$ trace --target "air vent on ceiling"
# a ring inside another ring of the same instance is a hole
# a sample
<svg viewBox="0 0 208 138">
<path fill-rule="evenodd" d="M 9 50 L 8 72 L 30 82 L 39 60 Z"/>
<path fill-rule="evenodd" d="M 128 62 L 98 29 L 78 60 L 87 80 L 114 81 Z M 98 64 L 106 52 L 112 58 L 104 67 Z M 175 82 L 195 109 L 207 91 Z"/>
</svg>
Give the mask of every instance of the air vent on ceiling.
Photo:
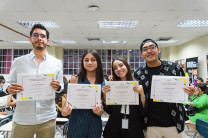
<svg viewBox="0 0 208 138">
<path fill-rule="evenodd" d="M 171 37 L 161 37 L 156 41 L 168 41 L 173 38 Z"/>
</svg>

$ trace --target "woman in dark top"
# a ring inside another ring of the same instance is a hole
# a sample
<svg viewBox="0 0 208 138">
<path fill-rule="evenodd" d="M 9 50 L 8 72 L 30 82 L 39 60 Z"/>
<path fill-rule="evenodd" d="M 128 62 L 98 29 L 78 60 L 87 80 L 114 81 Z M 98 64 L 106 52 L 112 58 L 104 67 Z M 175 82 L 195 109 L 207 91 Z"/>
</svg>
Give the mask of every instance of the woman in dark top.
<svg viewBox="0 0 208 138">
<path fill-rule="evenodd" d="M 140 96 L 140 105 L 112 105 L 105 105 L 104 103 L 104 109 L 110 116 L 104 130 L 103 135 L 106 138 L 144 138 L 143 129 L 143 120 L 141 116 L 140 109 L 142 109 L 145 104 L 145 98 L 142 85 L 138 85 L 134 87 L 134 92 L 139 92 Z M 130 68 L 129 64 L 123 59 L 115 59 L 112 63 L 113 81 L 133 81 L 133 79 Z M 110 89 L 109 85 L 106 85 L 102 88 L 104 101 L 106 100 L 106 93 L 110 91 Z M 128 120 L 128 129 L 123 129 L 122 126 L 122 119 L 124 119 L 125 118 L 129 119 Z"/>
<path fill-rule="evenodd" d="M 100 138 L 102 133 L 102 125 L 101 116 L 104 111 L 103 111 L 102 107 L 98 104 L 96 104 L 94 108 L 92 110 L 90 109 L 76 109 L 72 110 L 72 106 L 69 104 L 67 102 L 62 111 L 62 115 L 65 116 L 71 114 L 69 120 L 69 124 L 68 129 L 67 138 Z M 101 84 L 102 87 L 104 84 L 104 79 L 103 75 L 102 64 L 99 55 L 94 51 L 88 51 L 83 55 L 81 63 L 81 69 L 78 75 L 79 76 L 72 76 L 70 83 L 87 84 Z"/>
</svg>

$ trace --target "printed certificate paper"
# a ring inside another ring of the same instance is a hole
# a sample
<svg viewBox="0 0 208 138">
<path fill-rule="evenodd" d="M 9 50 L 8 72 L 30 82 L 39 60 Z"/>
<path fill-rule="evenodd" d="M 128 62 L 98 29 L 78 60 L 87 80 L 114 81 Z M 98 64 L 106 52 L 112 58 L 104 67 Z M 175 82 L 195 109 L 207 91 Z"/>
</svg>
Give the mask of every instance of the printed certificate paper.
<svg viewBox="0 0 208 138">
<path fill-rule="evenodd" d="M 50 85 L 51 82 L 54 78 L 54 74 L 25 74 L 18 74 L 17 77 L 17 83 L 22 85 L 24 89 L 25 90 L 17 94 L 17 101 L 34 100 L 52 99 L 56 98 L 55 97 L 55 92 L 51 86 Z"/>
<path fill-rule="evenodd" d="M 89 84 L 68 84 L 67 100 L 70 104 L 71 103 L 73 109 L 92 109 L 96 104 L 96 103 L 100 104 L 101 98 L 101 85 Z"/>
<path fill-rule="evenodd" d="M 106 95 L 106 104 L 109 105 L 139 105 L 139 92 L 134 92 L 133 87 L 139 84 L 138 83 L 137 81 L 109 81 L 105 84 L 110 86 L 110 93 L 109 91 Z"/>
<path fill-rule="evenodd" d="M 151 96 L 152 100 L 158 102 L 163 102 L 180 103 L 187 103 L 188 101 L 188 95 L 183 89 L 184 86 L 188 86 L 188 81 L 189 81 L 188 77 L 170 76 L 158 76 L 154 75 L 152 79 Z"/>
</svg>

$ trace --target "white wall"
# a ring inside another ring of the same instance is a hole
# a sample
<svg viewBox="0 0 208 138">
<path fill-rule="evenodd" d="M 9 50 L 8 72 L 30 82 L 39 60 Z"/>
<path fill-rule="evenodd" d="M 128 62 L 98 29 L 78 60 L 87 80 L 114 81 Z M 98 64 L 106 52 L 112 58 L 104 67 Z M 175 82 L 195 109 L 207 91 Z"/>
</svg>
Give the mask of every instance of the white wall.
<svg viewBox="0 0 208 138">
<path fill-rule="evenodd" d="M 206 54 L 208 54 L 208 35 L 206 35 L 201 37 L 200 37 L 184 44 L 182 45 L 177 46 L 173 47 L 161 48 L 162 50 L 162 59 L 171 61 L 175 62 L 175 60 L 184 59 L 194 57 L 198 57 L 198 61 L 199 65 L 198 70 L 198 76 L 202 77 L 205 81 L 207 74 L 207 67 L 206 58 Z M 53 47 L 48 47 L 47 49 L 49 53 L 50 54 L 55 57 L 61 60 L 62 62 L 63 58 L 63 48 Z M 8 75 L 7 74 L 3 74 L 7 79 Z M 67 78 L 70 79 L 71 75 L 67 75 Z"/>
<path fill-rule="evenodd" d="M 203 36 L 188 42 L 182 45 L 176 46 L 177 47 L 164 48 L 164 51 L 163 51 L 162 54 L 162 58 L 168 60 L 173 61 L 181 59 L 185 59 L 193 57 L 198 57 L 198 76 L 202 77 L 205 81 L 206 80 L 207 74 L 207 67 L 206 56 L 208 53 L 208 35 L 204 35 L 206 36 Z M 164 53 L 163 55 L 163 53 L 165 50 L 168 54 L 168 52 L 170 53 L 169 55 Z"/>
<path fill-rule="evenodd" d="M 47 50 L 49 54 L 57 58 L 62 61 L 63 57 L 63 48 L 55 47 L 49 46 L 51 47 L 47 47 Z M 3 75 L 5 79 L 7 79 L 9 75 L 10 74 L 0 74 L 1 75 Z M 70 75 L 68 75 L 67 78 L 70 79 Z M 24 49 L 25 48 L 19 47 L 20 49 Z"/>
</svg>

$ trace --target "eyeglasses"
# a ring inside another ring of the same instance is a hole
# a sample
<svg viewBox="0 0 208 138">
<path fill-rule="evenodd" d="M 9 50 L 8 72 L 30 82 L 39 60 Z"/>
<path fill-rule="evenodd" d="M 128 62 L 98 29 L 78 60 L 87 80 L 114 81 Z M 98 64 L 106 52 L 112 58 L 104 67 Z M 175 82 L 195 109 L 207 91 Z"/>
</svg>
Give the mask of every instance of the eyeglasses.
<svg viewBox="0 0 208 138">
<path fill-rule="evenodd" d="M 42 34 L 34 33 L 33 36 L 33 38 L 37 39 L 37 37 L 38 39 L 40 35 L 40 38 L 45 39 L 46 37 L 46 35 Z"/>
<path fill-rule="evenodd" d="M 142 49 L 142 52 L 147 52 L 148 50 L 152 51 L 156 49 L 157 46 L 155 45 L 150 45 L 149 48 L 145 47 Z"/>
</svg>

